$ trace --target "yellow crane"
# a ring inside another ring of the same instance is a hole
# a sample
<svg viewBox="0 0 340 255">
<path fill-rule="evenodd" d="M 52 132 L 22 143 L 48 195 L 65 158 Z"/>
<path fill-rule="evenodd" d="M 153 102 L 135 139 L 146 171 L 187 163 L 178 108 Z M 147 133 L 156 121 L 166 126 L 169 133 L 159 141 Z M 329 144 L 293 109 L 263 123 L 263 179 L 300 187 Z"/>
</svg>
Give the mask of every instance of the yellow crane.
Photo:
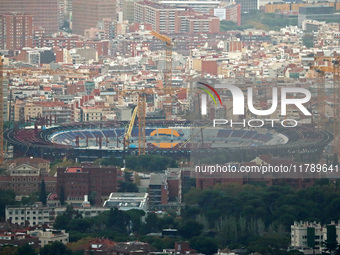
<svg viewBox="0 0 340 255">
<path fill-rule="evenodd" d="M 130 139 L 132 131 L 136 117 L 137 116 L 138 106 L 136 106 L 133 112 L 131 119 L 129 123 L 129 125 L 124 137 L 124 144 L 128 149 L 129 145 Z"/>
<path fill-rule="evenodd" d="M 125 143 L 129 141 L 131 134 L 135 121 L 136 116 L 138 116 L 138 155 L 145 155 L 146 149 L 146 139 L 145 135 L 146 117 L 146 96 L 152 94 L 159 92 L 164 92 L 184 90 L 188 92 L 193 91 L 200 93 L 196 88 L 176 88 L 170 89 L 162 88 L 164 89 L 158 88 L 146 88 L 148 89 L 122 90 L 117 92 L 119 96 L 127 95 L 136 93 L 138 96 L 137 105 L 134 111 L 130 121 L 129 126 L 124 137 Z"/>
<path fill-rule="evenodd" d="M 143 90 L 126 90 L 118 91 L 118 95 L 120 95 L 120 96 L 129 94 L 136 93 L 138 94 L 137 105 L 134 110 L 127 130 L 124 136 L 124 146 L 129 146 L 129 142 L 131 135 L 132 130 L 135 122 L 136 117 L 138 116 L 138 155 L 145 155 L 145 128 L 146 106 L 146 89 L 141 89 Z"/>
</svg>

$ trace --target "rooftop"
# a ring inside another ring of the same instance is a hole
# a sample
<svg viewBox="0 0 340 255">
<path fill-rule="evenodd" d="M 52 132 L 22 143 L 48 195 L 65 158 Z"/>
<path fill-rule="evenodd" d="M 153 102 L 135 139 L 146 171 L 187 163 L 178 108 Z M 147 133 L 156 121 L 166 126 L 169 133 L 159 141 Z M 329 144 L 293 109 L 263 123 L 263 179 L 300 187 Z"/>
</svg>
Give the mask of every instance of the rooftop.
<svg viewBox="0 0 340 255">
<path fill-rule="evenodd" d="M 83 171 L 84 170 L 80 167 L 71 167 L 67 168 L 66 172 L 69 173 L 82 173 Z"/>
</svg>

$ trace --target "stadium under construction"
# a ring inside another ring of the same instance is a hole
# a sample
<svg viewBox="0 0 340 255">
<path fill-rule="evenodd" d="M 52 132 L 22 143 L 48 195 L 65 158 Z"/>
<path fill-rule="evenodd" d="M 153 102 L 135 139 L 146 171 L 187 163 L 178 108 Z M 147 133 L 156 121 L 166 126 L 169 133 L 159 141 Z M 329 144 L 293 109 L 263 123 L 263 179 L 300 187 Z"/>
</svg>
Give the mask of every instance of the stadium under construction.
<svg viewBox="0 0 340 255">
<path fill-rule="evenodd" d="M 269 153 L 273 155 L 289 155 L 298 153 L 313 161 L 319 158 L 327 145 L 333 140 L 332 133 L 325 131 L 317 131 L 309 126 L 286 128 L 278 127 L 238 129 L 234 128 L 205 126 L 193 128 L 188 121 L 147 121 L 145 129 L 145 154 L 171 155 L 173 157 L 188 157 L 193 150 L 198 149 L 202 151 L 211 152 L 215 150 L 222 151 L 230 156 L 244 154 L 249 155 L 250 157 Z M 138 155 L 138 127 L 132 127 L 129 142 L 125 141 L 126 128 L 127 122 L 113 122 L 81 123 L 70 123 L 38 128 L 38 126 L 20 129 L 10 129 L 5 131 L 4 136 L 7 141 L 14 146 L 14 156 L 31 156 L 51 159 L 62 156 L 66 156 L 81 161 L 86 161 L 109 157 L 113 155 L 118 156 L 125 154 Z"/>
</svg>

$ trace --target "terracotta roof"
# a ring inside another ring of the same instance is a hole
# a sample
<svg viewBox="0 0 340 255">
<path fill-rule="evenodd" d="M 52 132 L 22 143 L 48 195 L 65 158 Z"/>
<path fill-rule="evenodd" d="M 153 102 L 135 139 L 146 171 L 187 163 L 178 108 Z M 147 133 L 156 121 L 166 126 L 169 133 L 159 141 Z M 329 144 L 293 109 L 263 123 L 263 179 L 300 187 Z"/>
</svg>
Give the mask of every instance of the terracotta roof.
<svg viewBox="0 0 340 255">
<path fill-rule="evenodd" d="M 82 167 L 71 167 L 67 168 L 67 173 L 76 173 L 83 172 Z"/>
</svg>

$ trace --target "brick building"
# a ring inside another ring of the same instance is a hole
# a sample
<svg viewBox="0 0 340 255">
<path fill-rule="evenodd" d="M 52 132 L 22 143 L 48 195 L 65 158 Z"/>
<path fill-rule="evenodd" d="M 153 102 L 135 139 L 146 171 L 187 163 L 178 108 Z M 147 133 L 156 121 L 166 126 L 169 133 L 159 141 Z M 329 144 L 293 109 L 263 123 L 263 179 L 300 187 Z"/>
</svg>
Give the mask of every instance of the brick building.
<svg viewBox="0 0 340 255">
<path fill-rule="evenodd" d="M 99 57 L 102 56 L 107 56 L 109 52 L 109 41 L 105 40 L 101 41 L 97 40 L 89 40 L 85 41 L 79 41 L 75 42 L 75 48 L 80 48 L 87 47 L 94 48 L 97 52 Z"/>
<path fill-rule="evenodd" d="M 45 1 L 37 0 L 0 0 L 0 14 L 4 14 L 10 12 L 18 12 L 27 14 L 33 16 L 33 25 L 37 27 L 43 27 L 46 33 L 50 34 L 58 32 L 59 26 L 59 19 L 58 0 L 43 0 Z"/>
<path fill-rule="evenodd" d="M 77 35 L 65 35 L 61 33 L 60 33 L 53 36 L 45 36 L 41 38 L 41 47 L 55 47 L 64 48 L 69 50 L 75 48 L 76 46 L 76 41 L 79 41 L 80 39 L 81 38 Z"/>
<path fill-rule="evenodd" d="M 96 195 L 95 202 L 97 204 L 102 204 L 105 199 L 109 197 L 110 193 L 117 191 L 117 168 L 115 167 L 86 166 L 80 167 L 58 168 L 57 173 L 57 194 L 60 194 L 61 187 L 63 187 L 65 195 L 65 200 L 70 202 L 75 201 L 84 201 L 84 195 L 89 195 L 90 197 Z"/>
<path fill-rule="evenodd" d="M 181 201 L 181 172 L 176 169 L 169 169 L 163 173 L 152 173 L 150 177 L 150 182 L 148 188 L 149 199 L 148 200 L 148 205 L 151 211 L 152 210 L 166 208 L 171 208 L 172 205 L 174 209 Z"/>
<path fill-rule="evenodd" d="M 33 47 L 33 16 L 21 13 L 8 13 L 0 15 L 0 48 L 8 50 L 20 50 L 24 47 Z"/>
<path fill-rule="evenodd" d="M 18 195 L 28 195 L 34 192 L 39 191 L 42 180 L 44 180 L 46 187 L 46 193 L 55 192 L 56 184 L 56 178 L 48 176 L 50 162 L 40 158 L 17 158 L 19 159 L 10 160 L 6 162 L 7 171 L 5 176 L 0 176 L 0 189 L 12 190 Z"/>
</svg>

